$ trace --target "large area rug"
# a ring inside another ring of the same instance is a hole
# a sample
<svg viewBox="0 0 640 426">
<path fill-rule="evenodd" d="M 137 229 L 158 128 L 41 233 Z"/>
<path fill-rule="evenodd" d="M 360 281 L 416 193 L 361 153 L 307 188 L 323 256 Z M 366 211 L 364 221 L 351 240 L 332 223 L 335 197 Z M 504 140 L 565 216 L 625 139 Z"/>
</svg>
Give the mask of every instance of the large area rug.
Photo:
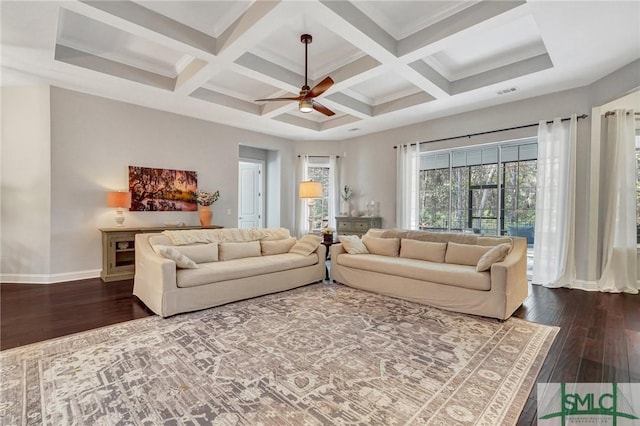
<svg viewBox="0 0 640 426">
<path fill-rule="evenodd" d="M 505 322 L 447 312 L 338 285 L 319 284 L 166 319 L 151 317 L 1 352 L 0 422 L 5 425 L 35 424 L 58 425 L 237 425 L 348 425 L 459 424 L 504 425 L 515 424 L 558 329 L 511 318 Z"/>
</svg>

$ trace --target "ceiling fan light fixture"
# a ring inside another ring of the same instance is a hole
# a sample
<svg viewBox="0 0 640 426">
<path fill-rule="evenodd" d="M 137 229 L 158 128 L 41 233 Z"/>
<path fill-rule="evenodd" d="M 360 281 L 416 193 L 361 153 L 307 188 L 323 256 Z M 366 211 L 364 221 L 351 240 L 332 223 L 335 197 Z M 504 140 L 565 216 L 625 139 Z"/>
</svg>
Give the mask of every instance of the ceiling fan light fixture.
<svg viewBox="0 0 640 426">
<path fill-rule="evenodd" d="M 299 111 L 303 113 L 308 113 L 313 111 L 313 101 L 310 99 L 302 99 L 299 104 Z"/>
</svg>

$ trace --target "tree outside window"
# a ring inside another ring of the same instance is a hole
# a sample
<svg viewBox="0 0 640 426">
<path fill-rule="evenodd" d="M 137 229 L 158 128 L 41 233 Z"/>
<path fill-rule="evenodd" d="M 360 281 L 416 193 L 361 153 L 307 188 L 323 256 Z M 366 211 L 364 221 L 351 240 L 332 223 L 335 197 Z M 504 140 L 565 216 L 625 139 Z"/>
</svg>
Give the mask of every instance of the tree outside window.
<svg viewBox="0 0 640 426">
<path fill-rule="evenodd" d="M 314 165 L 308 167 L 307 171 L 309 180 L 322 183 L 323 193 L 323 198 L 314 200 L 314 205 L 312 213 L 313 222 L 312 223 L 312 232 L 318 231 L 325 227 L 328 223 L 329 199 L 329 175 L 330 169 L 328 165 Z"/>
<path fill-rule="evenodd" d="M 476 148 L 469 150 L 459 150 L 423 155 L 419 180 L 420 185 L 419 190 L 420 228 L 433 230 L 464 231 L 491 235 L 506 234 L 526 236 L 533 240 L 533 227 L 535 223 L 535 205 L 537 162 L 535 159 L 537 148 L 535 143 L 528 142 L 522 145 L 511 145 L 499 148 L 504 161 L 498 161 L 498 147 Z"/>
</svg>

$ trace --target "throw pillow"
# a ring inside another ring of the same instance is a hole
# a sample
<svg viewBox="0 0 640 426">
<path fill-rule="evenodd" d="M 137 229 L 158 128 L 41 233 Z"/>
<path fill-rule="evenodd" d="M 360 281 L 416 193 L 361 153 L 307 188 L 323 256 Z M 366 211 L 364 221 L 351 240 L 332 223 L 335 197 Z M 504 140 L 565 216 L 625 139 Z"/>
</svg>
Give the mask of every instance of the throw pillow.
<svg viewBox="0 0 640 426">
<path fill-rule="evenodd" d="M 170 246 L 158 245 L 153 245 L 152 247 L 155 252 L 162 256 L 175 262 L 177 267 L 180 268 L 197 269 L 198 267 L 196 263 L 192 260 L 174 248 Z"/>
<path fill-rule="evenodd" d="M 186 256 L 191 259 L 197 264 L 209 262 L 218 262 L 218 243 L 208 243 L 206 244 L 198 244 L 173 247 L 177 250 Z"/>
<path fill-rule="evenodd" d="M 476 267 L 476 271 L 480 272 L 489 270 L 492 264 L 504 260 L 511 248 L 511 244 L 507 243 L 502 243 L 492 248 L 483 255 L 479 260 Z"/>
<path fill-rule="evenodd" d="M 261 240 L 261 250 L 263 256 L 270 255 L 274 255 L 279 254 L 288 253 L 293 246 L 296 242 L 295 237 L 288 238 L 279 240 Z"/>
<path fill-rule="evenodd" d="M 385 256 L 393 257 L 397 257 L 399 253 L 400 247 L 400 238 L 379 238 L 366 235 L 362 237 L 362 242 L 370 253 Z"/>
<path fill-rule="evenodd" d="M 220 243 L 218 248 L 219 252 L 219 260 L 222 261 L 252 257 L 261 257 L 261 247 L 259 241 L 250 241 L 248 242 L 232 242 Z"/>
<path fill-rule="evenodd" d="M 403 238 L 401 241 L 400 253 L 400 257 L 427 261 L 441 263 L 445 262 L 445 256 L 447 247 L 447 243 L 421 241 Z"/>
<path fill-rule="evenodd" d="M 338 237 L 339 240 L 345 250 L 350 254 L 368 254 L 369 252 L 367 248 L 359 237 L 355 235 L 343 235 Z"/>
<path fill-rule="evenodd" d="M 293 253 L 298 254 L 303 256 L 307 256 L 314 252 L 322 242 L 322 238 L 316 235 L 307 234 L 309 235 L 305 235 L 290 248 L 289 253 Z"/>
<path fill-rule="evenodd" d="M 488 251 L 493 247 L 468 244 L 460 244 L 452 242 L 448 242 L 445 258 L 445 262 L 448 263 L 472 266 L 476 266 L 479 260 Z"/>
</svg>

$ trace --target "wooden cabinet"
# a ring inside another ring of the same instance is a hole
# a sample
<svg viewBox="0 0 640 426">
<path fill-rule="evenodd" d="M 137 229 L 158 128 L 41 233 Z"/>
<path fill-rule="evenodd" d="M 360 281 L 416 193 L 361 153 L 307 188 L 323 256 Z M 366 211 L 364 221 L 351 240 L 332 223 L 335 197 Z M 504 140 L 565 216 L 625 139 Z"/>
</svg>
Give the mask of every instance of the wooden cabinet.
<svg viewBox="0 0 640 426">
<path fill-rule="evenodd" d="M 339 216 L 336 217 L 337 231 L 338 235 L 357 235 L 361 236 L 367 232 L 371 228 L 382 228 L 382 217 L 353 217 Z"/>
<path fill-rule="evenodd" d="M 196 226 L 172 227 L 149 227 L 127 228 L 104 228 L 100 229 L 102 236 L 102 266 L 101 277 L 103 281 L 108 282 L 129 279 L 133 278 L 135 271 L 135 235 L 139 233 L 158 233 L 168 229 L 175 230 L 204 229 L 218 229 L 223 227 L 214 225 L 206 227 Z"/>
</svg>

